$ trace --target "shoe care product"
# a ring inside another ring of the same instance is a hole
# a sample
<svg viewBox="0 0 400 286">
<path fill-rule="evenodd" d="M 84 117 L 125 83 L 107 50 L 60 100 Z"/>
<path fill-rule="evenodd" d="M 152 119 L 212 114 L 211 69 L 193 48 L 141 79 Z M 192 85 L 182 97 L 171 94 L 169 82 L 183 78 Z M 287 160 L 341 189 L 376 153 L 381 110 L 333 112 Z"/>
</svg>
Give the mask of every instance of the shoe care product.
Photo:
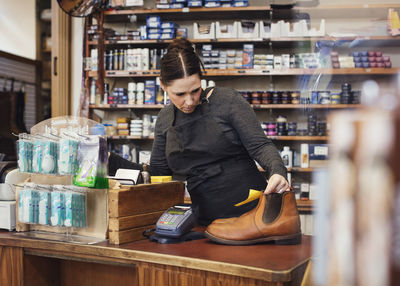
<svg viewBox="0 0 400 286">
<path fill-rule="evenodd" d="M 293 165 L 293 156 L 292 151 L 291 151 L 289 146 L 284 146 L 283 149 L 282 153 L 281 151 L 281 156 L 284 164 L 286 168 L 291 168 Z"/>
<path fill-rule="evenodd" d="M 308 168 L 309 166 L 309 148 L 308 144 L 301 144 L 300 148 L 301 158 L 301 162 L 300 167 L 303 168 Z"/>
</svg>

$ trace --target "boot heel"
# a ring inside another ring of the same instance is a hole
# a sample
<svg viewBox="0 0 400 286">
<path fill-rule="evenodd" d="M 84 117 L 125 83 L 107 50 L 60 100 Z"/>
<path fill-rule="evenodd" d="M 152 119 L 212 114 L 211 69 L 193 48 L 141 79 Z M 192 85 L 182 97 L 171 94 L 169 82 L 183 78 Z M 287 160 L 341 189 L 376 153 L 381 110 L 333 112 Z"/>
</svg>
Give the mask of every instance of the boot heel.
<svg viewBox="0 0 400 286">
<path fill-rule="evenodd" d="M 275 244 L 278 245 L 290 245 L 301 244 L 302 239 L 302 235 L 300 234 L 297 235 L 291 238 L 287 238 L 283 239 L 275 240 Z"/>
</svg>

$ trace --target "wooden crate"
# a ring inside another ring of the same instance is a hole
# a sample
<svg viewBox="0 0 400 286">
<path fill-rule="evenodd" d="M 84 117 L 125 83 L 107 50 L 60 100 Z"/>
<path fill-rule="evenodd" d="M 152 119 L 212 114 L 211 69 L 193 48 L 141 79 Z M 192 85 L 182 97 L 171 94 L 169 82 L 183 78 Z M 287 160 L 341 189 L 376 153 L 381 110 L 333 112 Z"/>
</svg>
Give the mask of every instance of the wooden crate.
<svg viewBox="0 0 400 286">
<path fill-rule="evenodd" d="M 154 228 L 156 222 L 163 212 L 168 208 L 174 205 L 179 204 L 184 202 L 184 184 L 181 182 L 173 181 L 173 182 L 150 184 L 144 184 L 132 186 L 124 186 L 120 189 L 111 189 L 108 194 L 109 238 L 111 244 L 119 244 L 139 240 L 145 238 L 142 233 L 147 229 Z"/>
</svg>

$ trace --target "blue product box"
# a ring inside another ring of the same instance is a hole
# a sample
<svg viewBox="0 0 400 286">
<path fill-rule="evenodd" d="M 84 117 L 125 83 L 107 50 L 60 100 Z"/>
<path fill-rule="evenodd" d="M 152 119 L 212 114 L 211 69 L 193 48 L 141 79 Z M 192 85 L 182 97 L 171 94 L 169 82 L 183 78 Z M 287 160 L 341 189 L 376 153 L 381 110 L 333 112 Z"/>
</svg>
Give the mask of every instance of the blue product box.
<svg viewBox="0 0 400 286">
<path fill-rule="evenodd" d="M 229 2 L 221 2 L 221 7 L 233 7 L 233 2 L 232 4 L 229 0 Z"/>
<path fill-rule="evenodd" d="M 188 0 L 188 7 L 202 7 L 202 1 L 194 0 Z"/>
<path fill-rule="evenodd" d="M 149 34 L 147 35 L 147 39 L 153 40 L 157 40 L 161 38 L 161 34 L 159 33 L 155 33 L 157 34 Z"/>
<path fill-rule="evenodd" d="M 185 3 L 188 1 L 186 0 L 172 0 L 171 3 Z"/>
<path fill-rule="evenodd" d="M 309 160 L 328 160 L 329 150 L 328 144 L 309 144 Z"/>
<path fill-rule="evenodd" d="M 38 223 L 44 225 L 50 225 L 50 192 L 46 191 L 40 191 L 39 194 L 39 206 L 38 204 L 39 212 Z"/>
<path fill-rule="evenodd" d="M 175 23 L 173 22 L 164 22 L 161 24 L 161 28 L 164 29 L 166 29 L 171 28 L 171 29 L 175 28 Z"/>
<path fill-rule="evenodd" d="M 51 193 L 51 217 L 50 221 L 52 226 L 62 226 L 64 225 L 65 211 L 65 198 L 64 193 L 63 193 L 56 191 Z"/>
<path fill-rule="evenodd" d="M 147 28 L 147 35 L 152 34 L 161 34 L 162 30 L 161 28 Z"/>
<path fill-rule="evenodd" d="M 162 28 L 161 30 L 161 34 L 168 34 L 173 33 L 173 34 L 175 33 L 175 29 L 173 28 Z"/>
<path fill-rule="evenodd" d="M 176 31 L 176 37 L 179 38 L 187 38 L 187 28 L 177 28 Z"/>
<path fill-rule="evenodd" d="M 248 5 L 248 1 L 233 1 L 233 7 L 247 7 Z"/>
<path fill-rule="evenodd" d="M 160 39 L 165 40 L 169 40 L 175 38 L 175 33 L 162 33 Z"/>
<path fill-rule="evenodd" d="M 204 7 L 209 8 L 220 7 L 220 1 L 211 1 L 205 0 L 205 2 Z"/>
<path fill-rule="evenodd" d="M 244 44 L 243 47 L 243 68 L 250 69 L 254 68 L 253 67 L 254 49 L 254 45 L 252 44 Z"/>
<path fill-rule="evenodd" d="M 145 83 L 144 103 L 145 104 L 155 104 L 156 85 L 156 84 L 155 80 L 146 80 Z"/>
<path fill-rule="evenodd" d="M 160 28 L 161 26 L 161 20 L 159 16 L 147 16 L 146 19 L 146 26 L 149 28 Z"/>
<path fill-rule="evenodd" d="M 170 6 L 171 9 L 179 9 L 184 8 L 184 4 L 182 3 L 171 3 Z"/>
<path fill-rule="evenodd" d="M 64 225 L 67 227 L 72 227 L 73 225 L 73 220 L 74 222 L 75 217 L 73 213 L 73 208 L 74 194 L 71 192 L 66 192 L 65 195 L 65 218 Z"/>
</svg>

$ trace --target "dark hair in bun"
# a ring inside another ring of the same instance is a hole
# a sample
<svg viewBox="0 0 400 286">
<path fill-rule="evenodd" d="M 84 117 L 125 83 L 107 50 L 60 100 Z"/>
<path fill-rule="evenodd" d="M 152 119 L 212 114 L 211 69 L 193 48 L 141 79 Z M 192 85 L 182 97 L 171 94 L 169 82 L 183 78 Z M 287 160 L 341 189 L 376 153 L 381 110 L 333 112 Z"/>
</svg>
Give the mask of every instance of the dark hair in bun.
<svg viewBox="0 0 400 286">
<path fill-rule="evenodd" d="M 201 78 L 202 73 L 201 69 L 204 68 L 202 63 L 199 57 L 196 53 L 192 43 L 185 39 L 174 39 L 169 45 L 166 54 L 161 58 L 160 65 L 160 78 L 161 82 L 165 85 L 169 85 L 172 81 L 196 74 L 198 74 Z"/>
</svg>

